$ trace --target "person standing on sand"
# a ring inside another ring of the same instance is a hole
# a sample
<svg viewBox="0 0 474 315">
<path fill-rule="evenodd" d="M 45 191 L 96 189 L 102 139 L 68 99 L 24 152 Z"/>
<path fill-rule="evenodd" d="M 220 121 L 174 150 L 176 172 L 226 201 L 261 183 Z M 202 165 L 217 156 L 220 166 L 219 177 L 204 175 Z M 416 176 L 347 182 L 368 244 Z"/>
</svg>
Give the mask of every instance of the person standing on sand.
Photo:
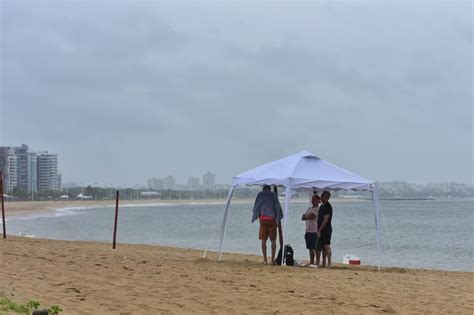
<svg viewBox="0 0 474 315">
<path fill-rule="evenodd" d="M 318 214 L 317 223 L 318 221 L 317 237 L 321 240 L 321 244 L 323 252 L 323 259 L 321 267 L 331 267 L 331 257 L 332 253 L 330 245 L 331 238 L 332 232 L 332 227 L 331 223 L 332 219 L 333 211 L 332 207 L 329 201 L 331 195 L 329 191 L 324 191 L 321 195 L 322 204 L 319 209 Z M 327 264 L 325 263 L 327 258 Z"/>
<path fill-rule="evenodd" d="M 309 207 L 302 217 L 302 220 L 306 221 L 306 231 L 305 235 L 306 247 L 309 251 L 310 261 L 310 266 L 314 266 L 315 255 L 316 257 L 316 266 L 320 265 L 321 246 L 321 242 L 317 239 L 317 227 L 318 207 L 320 203 L 320 198 L 316 193 L 312 197 L 312 207 Z"/>
<path fill-rule="evenodd" d="M 267 239 L 270 238 L 271 244 L 271 264 L 275 263 L 276 242 L 277 228 L 277 223 L 280 223 L 283 216 L 283 212 L 277 195 L 271 191 L 271 187 L 269 185 L 265 185 L 262 191 L 258 193 L 254 205 L 252 219 L 252 223 L 258 219 L 260 223 L 259 234 L 259 238 L 261 241 L 261 245 L 263 257 L 263 264 L 267 264 Z"/>
</svg>

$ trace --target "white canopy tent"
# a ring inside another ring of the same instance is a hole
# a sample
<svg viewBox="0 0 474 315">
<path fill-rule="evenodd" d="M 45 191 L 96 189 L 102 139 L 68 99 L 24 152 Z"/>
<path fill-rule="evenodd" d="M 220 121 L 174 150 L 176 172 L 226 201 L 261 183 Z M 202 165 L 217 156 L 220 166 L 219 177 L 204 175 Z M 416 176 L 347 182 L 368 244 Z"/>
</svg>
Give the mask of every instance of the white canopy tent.
<svg viewBox="0 0 474 315">
<path fill-rule="evenodd" d="M 283 243 L 287 245 L 288 231 L 288 212 L 289 204 L 293 191 L 308 191 L 308 192 L 328 190 L 336 191 L 341 190 L 348 190 L 371 191 L 375 216 L 375 226 L 377 247 L 378 265 L 380 270 L 380 248 L 379 244 L 380 240 L 380 209 L 377 189 L 373 181 L 361 177 L 332 164 L 307 151 L 301 151 L 301 152 L 273 162 L 265 164 L 240 174 L 233 178 L 232 186 L 229 192 L 225 208 L 220 232 L 219 261 L 222 260 L 228 213 L 232 197 L 235 187 L 244 185 L 248 186 L 253 185 L 272 185 L 285 187 L 284 217 L 283 220 Z"/>
</svg>

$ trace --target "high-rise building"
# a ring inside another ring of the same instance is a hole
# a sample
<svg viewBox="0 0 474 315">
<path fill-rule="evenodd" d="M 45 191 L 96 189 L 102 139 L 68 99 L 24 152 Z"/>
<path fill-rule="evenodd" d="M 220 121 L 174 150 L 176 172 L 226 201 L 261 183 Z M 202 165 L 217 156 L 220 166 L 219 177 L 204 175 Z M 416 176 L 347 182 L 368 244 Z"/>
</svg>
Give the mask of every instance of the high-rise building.
<svg viewBox="0 0 474 315">
<path fill-rule="evenodd" d="M 191 176 L 188 179 L 188 186 L 187 184 L 188 189 L 193 190 L 195 190 L 199 188 L 199 178 L 198 178 Z"/>
<path fill-rule="evenodd" d="M 23 144 L 22 145 L 18 147 L 14 147 L 14 153 L 17 158 L 17 186 L 20 190 L 24 191 L 28 191 L 28 154 L 29 156 L 28 151 L 29 149 L 27 145 Z"/>
<path fill-rule="evenodd" d="M 23 144 L 18 147 L 0 147 L 0 168 L 4 173 L 4 178 L 5 182 L 4 189 L 10 192 L 15 188 L 18 188 L 26 192 L 28 183 L 27 179 L 27 175 L 28 151 L 28 145 Z M 11 164 L 16 162 L 16 165 Z"/>
<path fill-rule="evenodd" d="M 208 190 L 216 188 L 215 187 L 215 175 L 208 171 L 207 173 L 203 175 L 203 188 Z"/>
<path fill-rule="evenodd" d="M 28 145 L 22 144 L 21 146 L 15 147 L 0 147 L 0 169 L 4 174 L 4 190 L 10 193 L 16 188 L 29 193 L 41 190 L 60 190 L 61 186 L 61 176 L 58 171 L 58 159 L 57 154 L 51 154 L 47 152 L 38 152 L 29 151 Z"/>
<path fill-rule="evenodd" d="M 37 175 L 38 191 L 55 190 L 60 190 L 61 185 L 60 180 L 60 176 L 58 170 L 58 163 L 57 154 L 51 154 L 46 152 L 38 153 L 37 167 L 38 171 Z"/>
<path fill-rule="evenodd" d="M 18 158 L 14 155 L 9 155 L 7 156 L 6 173 L 6 191 L 10 193 L 18 186 Z"/>
<path fill-rule="evenodd" d="M 29 152 L 28 155 L 28 159 L 27 174 L 28 184 L 27 189 L 28 193 L 34 193 L 38 191 L 38 154 L 35 152 Z"/>
</svg>

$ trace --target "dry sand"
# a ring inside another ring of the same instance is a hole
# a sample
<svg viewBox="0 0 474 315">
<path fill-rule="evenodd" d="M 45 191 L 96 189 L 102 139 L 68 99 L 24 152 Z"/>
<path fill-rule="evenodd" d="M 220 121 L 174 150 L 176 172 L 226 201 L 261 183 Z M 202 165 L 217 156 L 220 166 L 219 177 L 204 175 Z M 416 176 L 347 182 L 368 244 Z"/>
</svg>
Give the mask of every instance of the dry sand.
<svg viewBox="0 0 474 315">
<path fill-rule="evenodd" d="M 90 242 L 78 242 L 9 237 L 0 241 L 0 293 L 17 302 L 23 303 L 31 299 L 37 299 L 44 305 L 56 304 L 64 308 L 64 314 L 131 314 L 184 313 L 219 314 L 223 313 L 240 314 L 291 314 L 300 313 L 313 314 L 320 311 L 325 314 L 356 313 L 455 313 L 472 314 L 474 310 L 474 273 L 399 269 L 390 269 L 379 271 L 366 267 L 336 266 L 330 270 L 298 267 L 287 267 L 260 265 L 258 256 L 226 254 L 223 262 L 216 262 L 214 253 L 207 259 L 202 259 L 202 251 L 143 245 L 132 245 L 118 244 L 117 250 L 112 250 L 110 244 Z"/>
</svg>

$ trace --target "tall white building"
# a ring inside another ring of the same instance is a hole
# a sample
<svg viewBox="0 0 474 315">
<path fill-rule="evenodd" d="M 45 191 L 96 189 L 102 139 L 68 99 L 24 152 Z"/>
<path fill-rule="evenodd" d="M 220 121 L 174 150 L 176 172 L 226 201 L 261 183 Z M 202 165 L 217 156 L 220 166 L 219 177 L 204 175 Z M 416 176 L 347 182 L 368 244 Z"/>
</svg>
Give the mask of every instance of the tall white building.
<svg viewBox="0 0 474 315">
<path fill-rule="evenodd" d="M 14 188 L 18 186 L 18 159 L 16 155 L 8 155 L 6 159 L 6 173 L 5 171 L 6 185 L 7 193 L 11 193 L 12 192 Z"/>
<path fill-rule="evenodd" d="M 60 179 L 60 175 L 58 171 L 58 159 L 57 154 L 53 154 L 42 152 L 38 154 L 37 167 L 38 171 L 37 175 L 38 191 L 53 190 L 60 190 L 61 186 Z"/>
</svg>

